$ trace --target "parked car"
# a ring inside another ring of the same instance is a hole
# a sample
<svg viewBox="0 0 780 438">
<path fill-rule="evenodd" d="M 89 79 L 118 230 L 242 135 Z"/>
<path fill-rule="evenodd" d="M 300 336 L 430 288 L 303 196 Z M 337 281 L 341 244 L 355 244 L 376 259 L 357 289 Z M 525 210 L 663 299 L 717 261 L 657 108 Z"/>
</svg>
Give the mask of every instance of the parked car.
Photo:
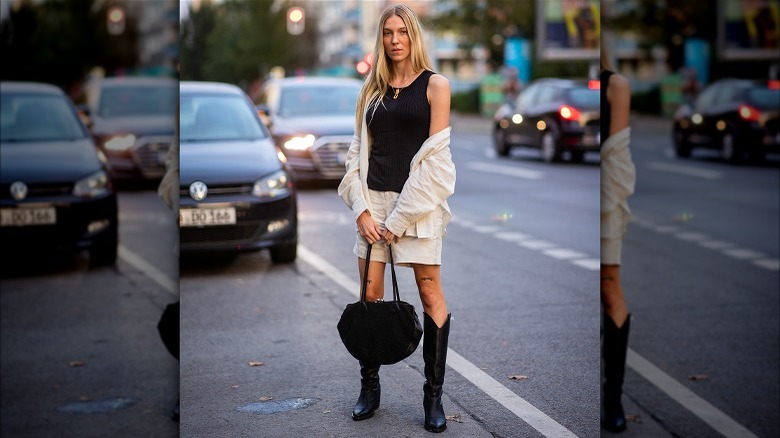
<svg viewBox="0 0 780 438">
<path fill-rule="evenodd" d="M 564 152 L 568 151 L 573 161 L 582 161 L 585 152 L 600 150 L 600 98 L 598 81 L 546 78 L 533 81 L 528 84 L 513 103 L 502 105 L 494 116 L 493 138 L 496 153 L 500 156 L 508 156 L 511 148 L 519 146 L 541 149 L 542 158 L 547 162 L 561 161 Z"/>
<path fill-rule="evenodd" d="M 165 157 L 174 138 L 174 131 L 176 108 L 178 101 L 178 81 L 169 78 L 151 77 L 118 77 L 94 80 L 85 87 L 86 105 L 80 105 L 88 120 L 88 125 L 98 146 L 107 157 L 114 178 L 124 180 L 156 180 L 161 178 L 165 171 Z"/>
<path fill-rule="evenodd" d="M 269 133 L 258 117 L 254 106 L 246 94 L 234 85 L 210 82 L 180 82 L 180 248 L 183 253 L 214 251 L 235 252 L 268 248 L 274 263 L 289 263 L 297 258 L 297 204 L 295 188 Z"/>
<path fill-rule="evenodd" d="M 116 261 L 118 238 L 117 213 L 117 198 L 105 164 L 71 100 L 57 87 L 49 84 L 26 82 L 0 82 L 0 235 L 5 255 L 27 252 L 37 255 L 45 255 L 53 251 L 70 252 L 88 250 L 92 265 L 111 265 Z"/>
<path fill-rule="evenodd" d="M 287 158 L 296 180 L 339 180 L 344 176 L 346 154 L 354 134 L 357 97 L 363 84 L 357 79 L 341 78 L 308 77 L 306 78 L 288 78 L 271 80 L 261 88 L 259 109 L 266 114 L 270 122 L 269 126 L 276 144 Z"/>
<path fill-rule="evenodd" d="M 692 150 L 698 148 L 718 149 L 723 159 L 730 162 L 737 162 L 744 158 L 745 154 L 756 160 L 762 160 L 767 152 L 780 152 L 780 81 L 763 81 L 736 79 L 723 79 L 714 82 L 701 91 L 693 105 L 685 104 L 680 107 L 674 116 L 673 137 L 677 157 L 689 158 Z"/>
</svg>

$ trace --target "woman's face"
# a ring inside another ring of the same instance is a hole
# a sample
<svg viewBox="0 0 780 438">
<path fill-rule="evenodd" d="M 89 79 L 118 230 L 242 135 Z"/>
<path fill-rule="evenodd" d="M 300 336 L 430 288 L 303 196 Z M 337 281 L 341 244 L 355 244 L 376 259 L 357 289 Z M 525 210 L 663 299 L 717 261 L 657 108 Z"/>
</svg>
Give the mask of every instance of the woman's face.
<svg viewBox="0 0 780 438">
<path fill-rule="evenodd" d="M 383 43 L 385 52 L 393 62 L 398 62 L 404 60 L 410 55 L 411 43 L 406 25 L 402 19 L 396 15 L 391 15 L 385 22 L 383 28 Z"/>
</svg>

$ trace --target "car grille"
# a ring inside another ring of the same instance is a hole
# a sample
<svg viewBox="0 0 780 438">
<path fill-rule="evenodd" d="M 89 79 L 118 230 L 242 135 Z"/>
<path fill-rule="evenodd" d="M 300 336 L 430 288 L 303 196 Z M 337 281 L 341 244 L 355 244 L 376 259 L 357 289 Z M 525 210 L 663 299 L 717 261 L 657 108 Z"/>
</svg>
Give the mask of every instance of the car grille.
<svg viewBox="0 0 780 438">
<path fill-rule="evenodd" d="M 28 190 L 26 198 L 57 197 L 71 194 L 74 185 L 70 183 L 45 183 L 43 184 L 27 184 Z M 12 199 L 10 193 L 10 184 L 2 184 L 0 187 L 1 199 Z"/>
<path fill-rule="evenodd" d="M 327 178 L 339 178 L 343 176 L 345 172 L 345 167 L 343 159 L 347 152 L 353 138 L 349 136 L 325 136 L 319 138 L 315 147 L 313 157 L 321 173 Z"/>
<path fill-rule="evenodd" d="M 252 193 L 253 184 L 242 184 L 240 185 L 220 185 L 208 186 L 207 197 L 211 195 L 242 195 Z M 189 186 L 180 186 L 180 196 L 189 197 Z"/>
<path fill-rule="evenodd" d="M 237 242 L 250 240 L 256 236 L 260 227 L 265 224 L 256 222 L 251 224 L 247 224 L 223 226 L 206 226 L 201 228 L 195 227 L 183 227 L 179 229 L 180 237 L 180 241 L 188 243 L 225 242 L 237 241 Z"/>
<path fill-rule="evenodd" d="M 165 136 L 158 136 L 156 137 L 143 137 L 138 140 L 132 152 L 133 158 L 139 169 L 144 176 L 148 178 L 157 178 L 163 176 L 165 172 L 165 158 L 172 142 L 172 138 Z"/>
</svg>

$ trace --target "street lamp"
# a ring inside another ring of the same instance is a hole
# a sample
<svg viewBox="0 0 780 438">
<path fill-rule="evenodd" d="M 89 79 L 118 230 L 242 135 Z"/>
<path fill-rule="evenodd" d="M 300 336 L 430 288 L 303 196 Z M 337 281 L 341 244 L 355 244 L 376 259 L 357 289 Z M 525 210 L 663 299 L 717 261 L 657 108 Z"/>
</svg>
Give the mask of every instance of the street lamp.
<svg viewBox="0 0 780 438">
<path fill-rule="evenodd" d="M 289 34 L 294 35 L 299 35 L 303 33 L 305 28 L 305 14 L 303 9 L 299 7 L 293 7 L 287 10 L 287 30 Z"/>
</svg>

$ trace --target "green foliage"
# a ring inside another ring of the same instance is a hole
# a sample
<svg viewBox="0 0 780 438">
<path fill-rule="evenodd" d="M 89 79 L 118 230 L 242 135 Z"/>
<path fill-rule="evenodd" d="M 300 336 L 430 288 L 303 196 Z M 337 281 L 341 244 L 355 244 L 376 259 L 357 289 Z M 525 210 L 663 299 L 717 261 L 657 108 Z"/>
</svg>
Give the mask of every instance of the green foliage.
<svg viewBox="0 0 780 438">
<path fill-rule="evenodd" d="M 453 93 L 451 97 L 451 110 L 462 113 L 472 113 L 476 114 L 479 113 L 479 88 L 475 88 L 469 91 L 457 93 Z"/>
<path fill-rule="evenodd" d="M 661 114 L 661 102 L 660 87 L 656 86 L 643 91 L 632 93 L 631 102 L 631 110 L 641 113 L 653 114 L 657 115 Z"/>
</svg>

